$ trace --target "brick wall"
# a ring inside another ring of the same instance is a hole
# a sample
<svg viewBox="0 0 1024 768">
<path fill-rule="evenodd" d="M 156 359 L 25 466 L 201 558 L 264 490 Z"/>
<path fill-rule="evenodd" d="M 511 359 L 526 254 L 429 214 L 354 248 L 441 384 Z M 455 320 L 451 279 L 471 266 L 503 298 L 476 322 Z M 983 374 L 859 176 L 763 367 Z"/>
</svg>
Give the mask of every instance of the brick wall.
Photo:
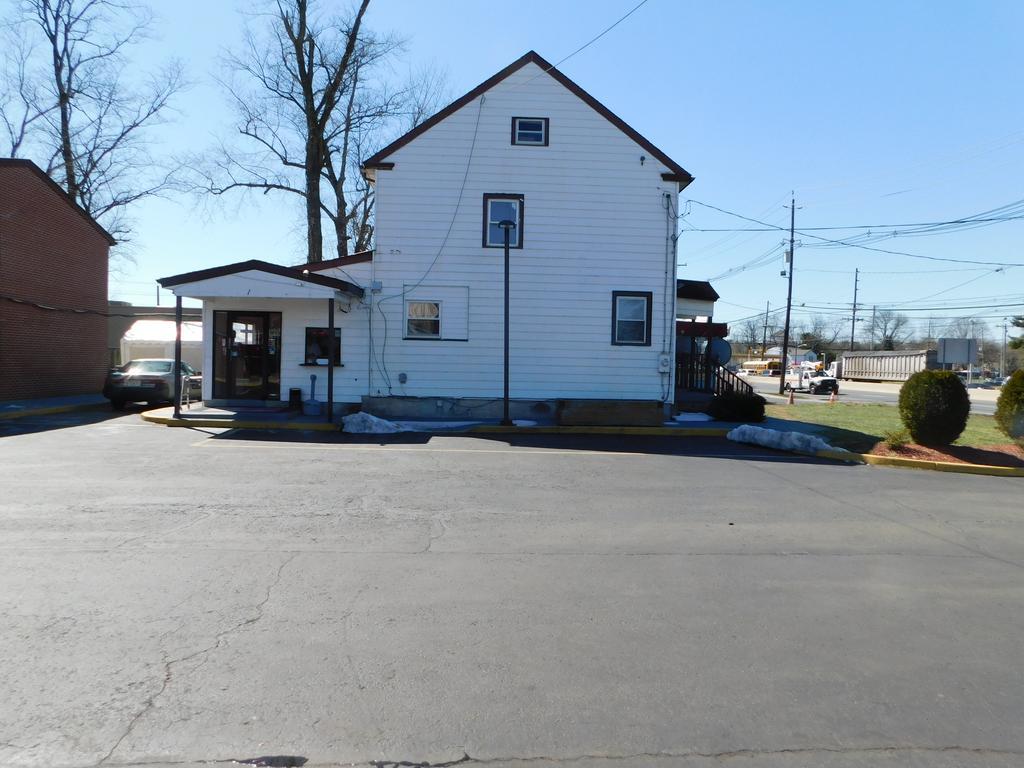
<svg viewBox="0 0 1024 768">
<path fill-rule="evenodd" d="M 0 400 L 95 393 L 101 390 L 108 363 L 106 318 L 101 315 L 51 311 L 9 301 L 7 295 L 54 307 L 107 311 L 108 242 L 102 233 L 29 165 L 0 161 Z"/>
</svg>

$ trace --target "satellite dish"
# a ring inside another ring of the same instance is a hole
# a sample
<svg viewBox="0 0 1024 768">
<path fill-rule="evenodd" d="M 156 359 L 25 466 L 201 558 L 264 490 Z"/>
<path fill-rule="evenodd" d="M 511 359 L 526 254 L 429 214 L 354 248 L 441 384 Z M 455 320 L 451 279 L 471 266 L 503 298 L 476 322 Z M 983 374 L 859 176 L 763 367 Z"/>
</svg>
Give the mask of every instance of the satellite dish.
<svg viewBox="0 0 1024 768">
<path fill-rule="evenodd" d="M 715 338 L 710 342 L 709 356 L 720 365 L 725 365 L 731 360 L 732 354 L 732 349 L 730 343 L 724 339 L 720 338 Z"/>
</svg>

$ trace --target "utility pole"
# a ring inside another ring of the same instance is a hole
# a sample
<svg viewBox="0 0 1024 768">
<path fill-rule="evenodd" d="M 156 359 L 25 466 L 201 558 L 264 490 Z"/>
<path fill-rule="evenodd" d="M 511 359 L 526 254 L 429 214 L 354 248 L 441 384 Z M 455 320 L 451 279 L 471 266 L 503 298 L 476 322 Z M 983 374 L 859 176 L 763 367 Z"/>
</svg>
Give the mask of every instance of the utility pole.
<svg viewBox="0 0 1024 768">
<path fill-rule="evenodd" d="M 871 334 L 871 350 L 874 351 L 875 347 L 876 321 L 877 305 L 872 306 Z"/>
<path fill-rule="evenodd" d="M 788 288 L 782 350 L 779 391 L 780 395 L 784 394 L 787 375 L 787 363 L 791 313 L 794 263 L 795 201 L 795 195 L 791 195 L 791 216 L 790 239 L 788 257 Z"/>
<path fill-rule="evenodd" d="M 1003 327 L 1002 325 L 1003 332 L 1002 345 L 1000 351 L 1000 377 L 1006 377 L 1006 359 L 1007 337 L 1007 318 L 1003 317 Z"/>
<path fill-rule="evenodd" d="M 855 328 L 857 309 L 857 299 L 859 275 L 859 268 L 855 268 L 855 280 L 853 298 L 853 306 L 851 326 L 850 346 L 849 347 L 850 351 L 854 351 L 855 333 Z"/>
<path fill-rule="evenodd" d="M 763 361 L 766 357 L 767 332 L 769 319 L 770 299 L 766 304 L 766 311 L 763 329 L 762 352 L 761 358 Z"/>
</svg>

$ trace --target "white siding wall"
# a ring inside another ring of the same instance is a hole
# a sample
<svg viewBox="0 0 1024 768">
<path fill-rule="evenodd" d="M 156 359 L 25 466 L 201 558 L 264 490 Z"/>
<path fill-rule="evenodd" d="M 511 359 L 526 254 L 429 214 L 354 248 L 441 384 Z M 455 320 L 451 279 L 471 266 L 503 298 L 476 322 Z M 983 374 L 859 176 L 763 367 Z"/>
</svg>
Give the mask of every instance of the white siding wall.
<svg viewBox="0 0 1024 768">
<path fill-rule="evenodd" d="M 310 374 L 317 375 L 316 392 L 317 400 L 326 401 L 327 367 L 303 367 L 305 351 L 305 327 L 328 327 L 327 300 L 216 299 L 205 301 L 203 307 L 204 338 L 203 383 L 203 397 L 210 400 L 213 396 L 213 310 L 241 310 L 282 313 L 281 368 L 281 401 L 287 401 L 289 388 L 302 388 L 303 400 L 310 396 Z M 335 325 L 341 329 L 341 366 L 334 371 L 334 402 L 359 402 L 367 390 L 368 374 L 368 307 L 354 301 L 349 308 L 344 300 L 339 300 L 335 316 Z M 340 308 L 350 309 L 347 313 Z"/>
<path fill-rule="evenodd" d="M 712 318 L 716 302 L 691 299 L 678 298 L 676 304 L 677 317 L 682 318 L 688 318 L 703 317 Z"/>
<path fill-rule="evenodd" d="M 380 311 L 372 312 L 375 347 L 389 375 L 392 395 L 498 397 L 502 391 L 503 251 L 481 247 L 484 193 L 525 194 L 524 248 L 512 250 L 511 390 L 514 398 L 601 398 L 658 400 L 671 394 L 669 377 L 658 373 L 658 354 L 671 348 L 675 313 L 675 268 L 666 255 L 666 192 L 675 211 L 678 186 L 659 177 L 669 169 L 532 63 L 490 90 L 482 103 L 478 98 L 388 157 L 395 169 L 377 172 L 375 278 L 383 282 L 383 292 L 373 298 L 387 316 L 386 350 Z M 468 295 L 468 341 L 404 341 L 404 290 L 422 280 L 417 296 L 427 284 L 463 287 Z M 612 346 L 611 341 L 612 291 L 653 292 L 651 347 Z M 510 133 L 512 116 L 547 117 L 550 121 L 549 147 L 511 146 Z M 478 117 L 479 129 L 470 169 L 457 215 L 453 218 Z M 388 394 L 388 386 L 375 371 L 371 394 Z M 398 385 L 399 372 L 409 377 L 406 385 Z M 441 247 L 450 224 L 451 235 Z"/>
</svg>

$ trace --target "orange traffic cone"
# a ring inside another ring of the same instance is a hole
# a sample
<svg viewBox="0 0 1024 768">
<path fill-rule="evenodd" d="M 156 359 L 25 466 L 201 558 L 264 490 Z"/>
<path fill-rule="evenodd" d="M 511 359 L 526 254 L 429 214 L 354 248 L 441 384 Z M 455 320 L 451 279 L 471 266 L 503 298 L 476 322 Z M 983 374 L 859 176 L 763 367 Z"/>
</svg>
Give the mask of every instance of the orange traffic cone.
<svg viewBox="0 0 1024 768">
<path fill-rule="evenodd" d="M 788 402 L 789 405 L 793 405 L 795 402 L 795 397 L 794 390 L 790 388 Z"/>
</svg>

